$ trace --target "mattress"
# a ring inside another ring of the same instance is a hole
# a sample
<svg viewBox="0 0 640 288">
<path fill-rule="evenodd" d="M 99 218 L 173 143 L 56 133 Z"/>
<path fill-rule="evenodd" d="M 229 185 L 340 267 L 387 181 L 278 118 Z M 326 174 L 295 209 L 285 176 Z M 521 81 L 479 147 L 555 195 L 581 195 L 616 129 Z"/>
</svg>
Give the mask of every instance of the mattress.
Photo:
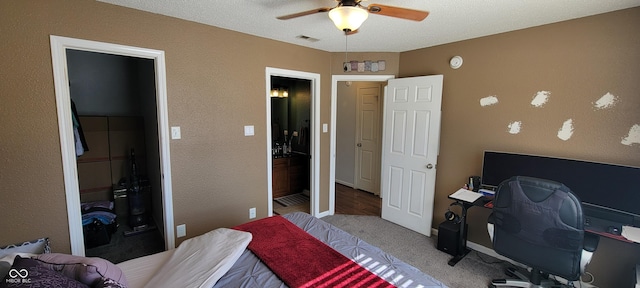
<svg viewBox="0 0 640 288">
<path fill-rule="evenodd" d="M 430 288 L 446 286 L 439 281 L 376 247 L 330 224 L 303 212 L 294 212 L 282 216 L 321 241 L 327 244 L 337 251 L 384 279 L 398 287 L 421 287 Z M 238 260 L 231 268 L 213 287 L 287 287 L 274 273 L 249 250 L 245 250 Z M 124 271 L 131 288 L 143 287 L 160 267 L 171 257 L 173 250 L 159 253 L 127 261 L 117 265 Z"/>
</svg>

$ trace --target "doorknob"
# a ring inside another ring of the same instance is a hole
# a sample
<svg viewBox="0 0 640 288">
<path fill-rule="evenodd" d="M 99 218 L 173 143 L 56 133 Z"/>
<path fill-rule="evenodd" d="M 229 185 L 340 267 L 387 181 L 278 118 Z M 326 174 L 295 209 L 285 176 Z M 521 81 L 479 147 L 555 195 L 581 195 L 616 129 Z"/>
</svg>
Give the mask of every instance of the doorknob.
<svg viewBox="0 0 640 288">
<path fill-rule="evenodd" d="M 362 147 L 362 144 L 361 143 L 357 143 L 357 147 Z"/>
<path fill-rule="evenodd" d="M 432 169 L 433 167 L 434 166 L 430 163 L 426 165 L 427 170 L 428 169 Z"/>
</svg>

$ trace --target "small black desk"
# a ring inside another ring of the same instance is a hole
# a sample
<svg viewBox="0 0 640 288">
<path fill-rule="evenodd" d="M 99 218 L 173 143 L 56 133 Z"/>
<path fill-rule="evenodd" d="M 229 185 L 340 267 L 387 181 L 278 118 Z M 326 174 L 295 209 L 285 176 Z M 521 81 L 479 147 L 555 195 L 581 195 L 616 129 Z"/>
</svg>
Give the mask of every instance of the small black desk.
<svg viewBox="0 0 640 288">
<path fill-rule="evenodd" d="M 447 262 L 450 266 L 454 266 L 468 254 L 471 250 L 467 248 L 466 243 L 467 242 L 466 223 L 467 210 L 474 206 L 480 206 L 485 207 L 485 205 L 493 200 L 493 196 L 482 196 L 473 202 L 469 202 L 453 198 L 452 199 L 451 195 L 448 197 L 458 203 L 461 207 L 460 223 L 459 244 L 461 248 L 462 246 L 461 252 L 456 255 L 451 259 Z"/>
</svg>

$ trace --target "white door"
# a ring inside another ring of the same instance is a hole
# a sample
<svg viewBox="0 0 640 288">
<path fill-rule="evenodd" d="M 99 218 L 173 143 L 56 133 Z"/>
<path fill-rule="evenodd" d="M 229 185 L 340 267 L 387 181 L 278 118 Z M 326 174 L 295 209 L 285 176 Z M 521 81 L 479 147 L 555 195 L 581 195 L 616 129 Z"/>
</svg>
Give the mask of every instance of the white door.
<svg viewBox="0 0 640 288">
<path fill-rule="evenodd" d="M 355 188 L 370 192 L 375 194 L 379 194 L 377 187 L 379 172 L 378 168 L 379 158 L 378 146 L 379 138 L 378 136 L 380 85 L 376 84 L 372 87 L 363 87 L 358 89 L 357 94 L 356 139 Z"/>
<path fill-rule="evenodd" d="M 382 191 L 382 218 L 390 221 L 425 235 L 430 236 L 433 215 L 433 205 L 435 189 L 436 167 L 439 145 L 443 75 L 429 76 L 397 79 L 389 80 L 385 93 L 384 108 L 381 187 Z"/>
</svg>

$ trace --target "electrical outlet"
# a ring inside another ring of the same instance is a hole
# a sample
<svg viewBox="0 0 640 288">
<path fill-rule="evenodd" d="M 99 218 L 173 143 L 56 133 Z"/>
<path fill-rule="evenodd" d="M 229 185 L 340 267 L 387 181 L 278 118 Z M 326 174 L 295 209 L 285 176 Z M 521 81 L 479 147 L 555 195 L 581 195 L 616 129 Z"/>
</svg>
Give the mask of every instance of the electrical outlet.
<svg viewBox="0 0 640 288">
<path fill-rule="evenodd" d="M 250 208 L 249 211 L 249 219 L 253 219 L 256 218 L 256 208 L 254 207 L 252 208 Z"/>
<path fill-rule="evenodd" d="M 186 236 L 186 224 L 180 224 L 182 225 L 178 225 L 176 228 L 177 237 L 182 237 Z"/>
</svg>

